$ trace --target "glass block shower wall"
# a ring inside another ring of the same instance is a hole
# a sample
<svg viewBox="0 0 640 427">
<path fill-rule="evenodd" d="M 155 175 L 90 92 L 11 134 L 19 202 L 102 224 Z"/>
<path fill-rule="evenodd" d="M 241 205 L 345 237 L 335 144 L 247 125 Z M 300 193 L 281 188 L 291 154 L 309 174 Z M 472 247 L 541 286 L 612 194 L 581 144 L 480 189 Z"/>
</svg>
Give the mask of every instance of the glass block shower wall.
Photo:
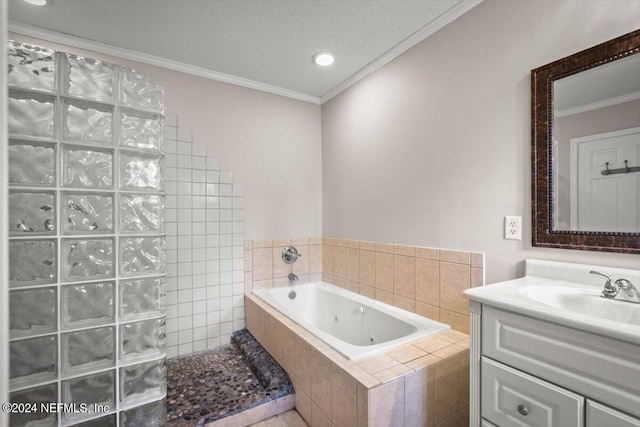
<svg viewBox="0 0 640 427">
<path fill-rule="evenodd" d="M 35 46 L 9 42 L 9 86 L 10 340 L 10 400 L 28 403 L 50 402 L 67 404 L 64 410 L 11 415 L 11 426 L 33 425 L 44 426 L 76 425 L 123 426 L 165 424 L 165 328 L 164 143 L 164 90 L 147 76 L 130 69 Z"/>
</svg>

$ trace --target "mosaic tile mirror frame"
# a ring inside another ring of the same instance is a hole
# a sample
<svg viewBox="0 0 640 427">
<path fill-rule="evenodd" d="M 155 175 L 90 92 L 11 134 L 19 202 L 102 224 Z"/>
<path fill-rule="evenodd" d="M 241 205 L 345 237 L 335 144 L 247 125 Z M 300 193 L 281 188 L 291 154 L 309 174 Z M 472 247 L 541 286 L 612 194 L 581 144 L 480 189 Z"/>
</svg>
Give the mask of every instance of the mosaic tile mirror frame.
<svg viewBox="0 0 640 427">
<path fill-rule="evenodd" d="M 165 330 L 164 134 L 164 90 L 146 75 L 125 67 L 13 41 L 8 46 L 9 111 L 10 313 L 10 397 L 13 402 L 76 404 L 68 411 L 11 415 L 11 426 L 97 425 L 101 426 L 162 425 L 166 417 Z"/>
</svg>

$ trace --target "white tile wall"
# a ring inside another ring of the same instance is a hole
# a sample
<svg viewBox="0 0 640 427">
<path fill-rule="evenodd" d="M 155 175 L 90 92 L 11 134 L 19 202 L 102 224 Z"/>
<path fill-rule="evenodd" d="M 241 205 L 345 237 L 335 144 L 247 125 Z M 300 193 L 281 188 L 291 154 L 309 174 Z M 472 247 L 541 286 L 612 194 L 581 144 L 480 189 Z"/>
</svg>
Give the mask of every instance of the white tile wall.
<svg viewBox="0 0 640 427">
<path fill-rule="evenodd" d="M 216 159 L 207 158 L 205 146 L 192 142 L 192 131 L 179 127 L 178 116 L 168 114 L 166 120 L 166 167 L 165 182 L 166 194 L 167 276 L 167 357 L 181 356 L 197 351 L 216 348 L 229 343 L 231 333 L 244 327 L 244 203 L 245 187 L 233 183 L 232 172 L 220 171 L 220 162 Z"/>
</svg>

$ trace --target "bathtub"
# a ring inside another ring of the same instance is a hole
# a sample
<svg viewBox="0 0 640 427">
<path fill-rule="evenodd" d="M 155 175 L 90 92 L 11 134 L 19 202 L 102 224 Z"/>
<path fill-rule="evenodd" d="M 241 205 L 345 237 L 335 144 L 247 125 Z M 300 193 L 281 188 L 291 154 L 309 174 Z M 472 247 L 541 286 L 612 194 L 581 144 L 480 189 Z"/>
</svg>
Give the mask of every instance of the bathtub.
<svg viewBox="0 0 640 427">
<path fill-rule="evenodd" d="M 316 282 L 283 287 L 252 290 L 255 295 L 326 343 L 349 360 L 359 359 L 384 351 L 401 344 L 450 329 L 450 326 L 415 314 L 324 282 Z"/>
</svg>

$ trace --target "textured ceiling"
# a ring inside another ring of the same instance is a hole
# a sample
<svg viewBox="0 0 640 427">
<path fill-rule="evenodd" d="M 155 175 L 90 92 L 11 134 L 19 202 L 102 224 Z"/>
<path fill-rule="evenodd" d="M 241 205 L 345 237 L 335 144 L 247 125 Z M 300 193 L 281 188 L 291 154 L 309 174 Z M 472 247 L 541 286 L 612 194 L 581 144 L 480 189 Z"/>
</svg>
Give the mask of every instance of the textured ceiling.
<svg viewBox="0 0 640 427">
<path fill-rule="evenodd" d="M 455 9 L 456 5 L 474 0 L 172 0 L 53 0 L 53 7 L 37 8 L 18 0 L 9 0 L 9 17 L 11 22 L 27 24 L 167 59 L 213 71 L 232 75 L 319 97 L 333 89 L 416 32 Z M 335 54 L 336 62 L 330 68 L 320 68 L 311 62 L 311 56 L 318 51 L 329 51 Z"/>
</svg>

